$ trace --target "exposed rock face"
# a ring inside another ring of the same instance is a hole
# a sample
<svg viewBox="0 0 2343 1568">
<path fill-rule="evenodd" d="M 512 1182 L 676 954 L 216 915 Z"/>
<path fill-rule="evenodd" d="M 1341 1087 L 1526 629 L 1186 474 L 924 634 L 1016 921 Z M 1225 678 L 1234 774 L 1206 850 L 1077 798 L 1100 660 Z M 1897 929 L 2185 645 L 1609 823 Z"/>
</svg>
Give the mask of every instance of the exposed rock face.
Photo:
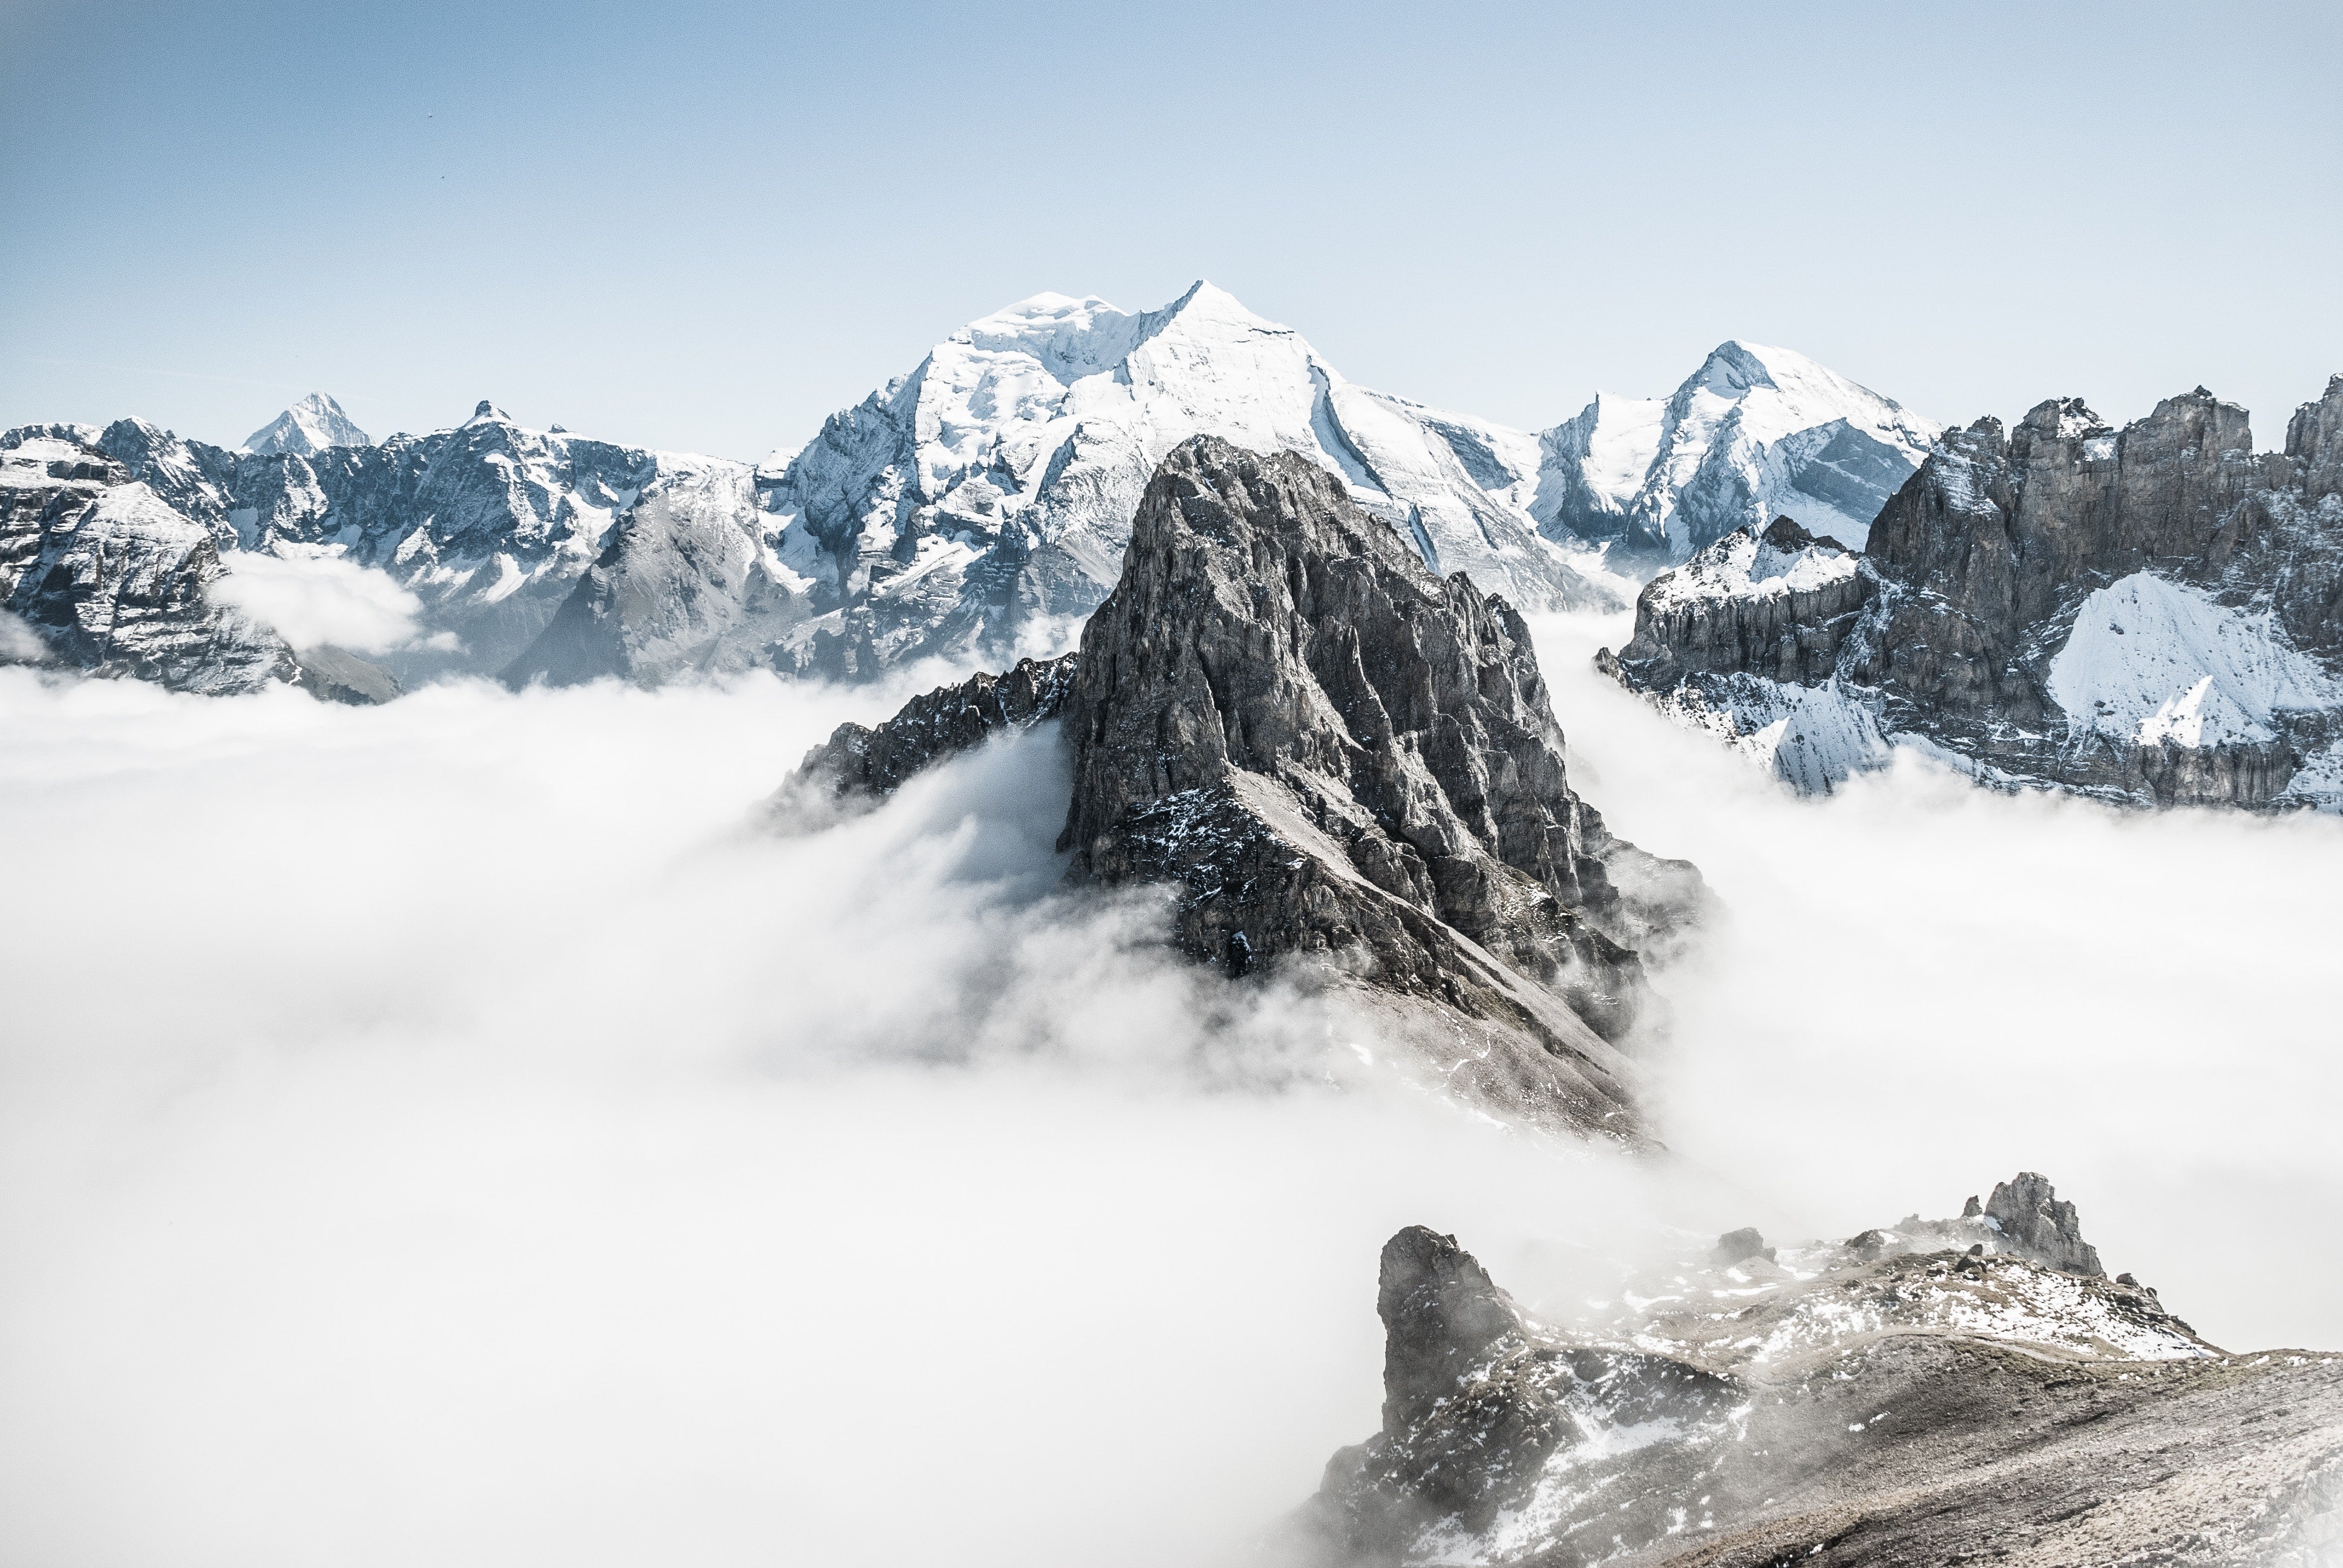
<svg viewBox="0 0 2343 1568">
<path fill-rule="evenodd" d="M 211 598 L 223 570 L 216 539 L 85 437 L 94 432 L 59 426 L 45 433 L 19 430 L 0 437 L 0 608 L 21 631 L 0 644 L 0 657 L 14 662 L 56 663 L 101 676 L 145 678 L 180 690 L 227 696 L 289 683 L 339 701 L 373 701 L 396 692 L 378 669 L 342 653 L 297 655 L 282 638 Z"/>
<path fill-rule="evenodd" d="M 811 756 L 800 779 L 833 795 L 891 789 L 910 764 L 1052 709 L 1061 717 L 1074 774 L 1063 848 L 1077 879 L 1174 886 L 1174 940 L 1192 957 L 1239 976 L 1282 959 L 1371 990 L 1394 1022 L 1484 1096 L 1586 1126 L 1626 1129 L 1631 1070 L 1610 1042 L 1629 1030 L 1645 996 L 1639 947 L 1669 940 L 1704 897 L 1696 872 L 1615 839 L 1568 785 L 1559 731 L 1520 616 L 1459 574 L 1443 581 L 1323 469 L 1284 453 L 1264 457 L 1207 437 L 1167 457 L 1140 506 L 1119 584 L 1087 626 L 1068 690 L 1053 689 L 1066 665 L 1027 665 L 996 687 L 986 678 L 921 699 L 876 732 L 848 727 Z"/>
<path fill-rule="evenodd" d="M 1026 660 L 1003 676 L 980 673 L 964 682 L 918 697 L 876 729 L 856 724 L 842 725 L 804 760 L 799 774 L 836 798 L 878 799 L 892 794 L 911 776 L 939 759 L 975 748 L 992 737 L 1058 718 L 1072 688 L 1079 654 L 1068 654 L 1049 661 Z"/>
<path fill-rule="evenodd" d="M 2343 805 L 2343 377 L 2290 422 L 2286 452 L 2255 456 L 2245 411 L 2198 388 L 2117 433 L 2075 399 L 2042 403 L 2008 435 L 1991 418 L 1947 434 L 1875 520 L 1865 552 L 1825 594 L 1798 594 L 1782 572 L 1750 567 L 1751 542 L 1725 540 L 1645 589 L 1634 641 L 1606 668 L 1683 715 L 1776 754 L 1785 777 L 1826 787 L 1909 740 L 1990 781 L 2062 788 L 2142 804 Z M 1790 767 L 1778 748 L 1799 737 L 1838 749 L 1821 769 Z"/>
<path fill-rule="evenodd" d="M 2082 1240 L 2077 1209 L 2072 1202 L 2056 1201 L 2052 1184 L 2039 1173 L 2021 1173 L 2014 1181 L 1997 1184 L 1984 1211 L 2011 1251 L 2053 1268 L 2075 1273 L 2097 1276 L 2104 1273 L 2097 1250 Z"/>
<path fill-rule="evenodd" d="M 2343 1529 L 2343 1355 L 2231 1356 L 2204 1342 L 2144 1289 L 2007 1254 L 1973 1255 L 1938 1243 L 1966 1219 L 1864 1232 L 1870 1251 L 1822 1242 L 1733 1261 L 1678 1259 L 1625 1287 L 1619 1318 L 1557 1328 L 1525 1313 L 1453 1239 L 1411 1227 L 1384 1248 L 1378 1305 L 1386 1331 L 1386 1399 L 1381 1432 L 1330 1462 L 1322 1489 L 1277 1540 L 1290 1560 L 1331 1564 L 1721 1564 L 2014 1563 L 2318 1563 Z"/>
</svg>

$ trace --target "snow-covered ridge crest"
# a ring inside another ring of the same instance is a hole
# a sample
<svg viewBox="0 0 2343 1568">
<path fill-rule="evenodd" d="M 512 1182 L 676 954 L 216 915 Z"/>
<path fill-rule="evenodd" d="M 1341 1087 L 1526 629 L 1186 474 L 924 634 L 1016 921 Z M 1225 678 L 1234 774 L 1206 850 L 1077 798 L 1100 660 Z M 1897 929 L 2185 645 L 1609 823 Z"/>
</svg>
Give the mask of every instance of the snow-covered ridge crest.
<svg viewBox="0 0 2343 1568">
<path fill-rule="evenodd" d="M 1720 346 L 1669 400 L 1659 425 L 1656 454 L 1628 514 L 1630 535 L 1679 559 L 1717 537 L 1752 502 L 1766 516 L 1789 516 L 1811 530 L 1831 533 L 1860 548 L 1877 507 L 1923 460 L 1941 428 L 1888 399 L 1787 348 L 1731 341 Z"/>
<path fill-rule="evenodd" d="M 1131 314 L 1094 297 L 1041 294 L 968 324 L 939 344 L 914 371 L 830 420 L 767 484 L 766 504 L 798 546 L 803 576 L 818 585 L 806 621 L 785 638 L 781 663 L 849 675 L 929 652 L 1023 648 L 1036 625 L 1075 623 L 1113 584 L 1141 492 L 1163 457 L 1188 437 L 1210 434 L 1257 453 L 1295 452 L 1339 477 L 1352 497 L 1404 536 L 1435 571 L 1467 571 L 1484 588 L 1534 608 L 1601 604 L 1614 596 L 1593 578 L 1592 552 L 1574 538 L 1544 538 L 1528 504 L 1537 482 L 1536 437 L 1353 387 L 1293 329 L 1252 313 L 1226 291 L 1201 280 L 1162 309 Z"/>
</svg>

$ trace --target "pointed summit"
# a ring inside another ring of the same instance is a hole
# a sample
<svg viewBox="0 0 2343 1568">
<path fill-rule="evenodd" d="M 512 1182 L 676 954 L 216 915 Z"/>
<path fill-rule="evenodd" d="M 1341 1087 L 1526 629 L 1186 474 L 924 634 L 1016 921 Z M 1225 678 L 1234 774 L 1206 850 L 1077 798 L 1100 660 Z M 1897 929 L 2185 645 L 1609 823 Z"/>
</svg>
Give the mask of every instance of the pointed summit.
<svg viewBox="0 0 2343 1568">
<path fill-rule="evenodd" d="M 471 417 L 465 422 L 466 426 L 483 423 L 514 424 L 511 417 L 489 399 L 483 399 L 478 402 Z"/>
<path fill-rule="evenodd" d="M 289 454 L 310 456 L 330 447 L 373 445 L 371 437 L 353 422 L 333 397 L 321 392 L 311 392 L 246 438 L 245 448 L 256 454 Z"/>
</svg>

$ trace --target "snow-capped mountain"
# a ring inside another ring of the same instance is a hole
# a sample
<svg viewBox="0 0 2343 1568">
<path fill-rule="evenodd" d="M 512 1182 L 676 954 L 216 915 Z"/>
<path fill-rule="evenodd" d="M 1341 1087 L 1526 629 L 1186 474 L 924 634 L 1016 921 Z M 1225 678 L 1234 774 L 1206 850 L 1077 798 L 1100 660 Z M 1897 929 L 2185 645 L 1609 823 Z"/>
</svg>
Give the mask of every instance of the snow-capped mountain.
<svg viewBox="0 0 2343 1568">
<path fill-rule="evenodd" d="M 378 657 L 404 681 L 451 670 L 496 676 L 532 645 L 607 544 L 619 519 L 677 491 L 714 487 L 729 496 L 725 527 L 750 538 L 757 518 L 749 465 L 625 447 L 521 426 L 486 401 L 461 425 L 423 436 L 397 435 L 376 446 L 333 446 L 316 452 L 232 452 L 130 418 L 108 426 L 31 427 L 0 437 L 8 446 L 34 437 L 68 442 L 93 485 L 136 486 L 155 503 L 205 534 L 225 565 L 254 551 L 294 561 L 327 558 L 381 572 L 419 599 L 418 638 Z M 104 604 L 92 602 L 86 613 L 104 618 Z"/>
<path fill-rule="evenodd" d="M 2290 421 L 2283 452 L 2256 454 L 2246 410 L 2198 387 L 2117 431 L 2075 399 L 2044 401 L 2006 436 L 1993 418 L 1948 434 L 1881 512 L 1860 557 L 1785 521 L 1728 536 L 1646 587 L 1638 605 L 1635 638 L 1606 668 L 1679 716 L 1715 731 L 1802 789 L 1822 790 L 1912 746 L 1993 784 L 2055 787 L 2144 804 L 2343 807 L 2343 376 Z"/>
<path fill-rule="evenodd" d="M 1541 477 L 1531 509 L 1549 533 L 1616 541 L 1617 564 L 1677 561 L 1737 528 L 1788 515 L 1808 529 L 1860 548 L 1877 510 L 1923 460 L 1941 427 L 1789 349 L 1729 340 L 1665 400 L 1599 397 L 1576 417 L 1544 434 Z"/>
<path fill-rule="evenodd" d="M 1924 424 L 1795 354 L 1729 344 L 1666 403 L 1604 397 L 1554 431 L 1524 432 L 1352 386 L 1296 333 L 1201 281 L 1162 309 L 1126 313 L 1097 298 L 1041 294 L 961 327 L 904 375 L 759 465 L 646 450 L 522 426 L 489 402 L 456 427 L 370 443 L 329 397 L 314 393 L 231 452 L 130 418 L 73 437 L 211 536 L 216 548 L 377 569 L 419 601 L 421 638 L 378 656 L 406 682 L 447 670 L 556 682 L 765 668 L 853 678 L 931 654 L 986 661 L 1063 650 L 1115 579 L 1141 492 L 1167 451 L 1200 433 L 1258 452 L 1292 451 L 1337 477 L 1350 497 L 1406 539 L 1424 562 L 1532 610 L 1616 604 L 1599 547 L 1629 566 L 1773 507 L 1858 538 L 1864 486 L 1890 483 Z"/>
<path fill-rule="evenodd" d="M 321 392 L 311 392 L 246 438 L 243 449 L 256 454 L 293 453 L 308 457 L 334 447 L 361 447 L 373 445 L 371 437 L 350 419 L 334 398 Z"/>
<path fill-rule="evenodd" d="M 2026 1171 L 1948 1220 L 1907 1219 L 1845 1239 L 1770 1245 L 1754 1227 L 1725 1233 L 1713 1249 L 1677 1241 L 1642 1266 L 1619 1265 L 1604 1300 L 1550 1299 L 1532 1312 L 1451 1236 L 1411 1225 L 1383 1246 L 1374 1303 L 1386 1330 L 1382 1430 L 1332 1457 L 1318 1493 L 1282 1524 L 1276 1562 L 1365 1568 L 1584 1568 L 1594 1563 L 1755 1565 L 2170 1563 L 2328 1564 L 2343 1508 L 2343 1357 L 2314 1352 L 2229 1353 L 2207 1342 L 2129 1272 L 2107 1280 L 2075 1212 L 2043 1176 Z"/>
<path fill-rule="evenodd" d="M 740 630 L 699 654 L 700 660 L 857 673 L 932 652 L 1057 652 L 1114 581 L 1141 494 L 1163 455 L 1192 435 L 1213 434 L 1253 451 L 1295 451 L 1340 477 L 1353 498 L 1405 537 L 1436 572 L 1468 571 L 1482 587 L 1533 609 L 1602 604 L 1610 595 L 1584 574 L 1588 552 L 1543 537 L 1525 504 L 1536 473 L 1536 438 L 1353 387 L 1294 331 L 1254 315 L 1227 293 L 1202 281 L 1161 310 L 1128 314 L 1098 298 L 1041 294 L 961 327 L 908 374 L 838 416 L 761 482 L 770 561 L 756 583 L 733 584 L 730 546 L 704 552 L 726 563 L 711 589 L 760 598 L 768 612 L 742 614 Z M 648 672 L 612 627 L 602 658 L 539 661 L 553 677 Z M 607 604 L 645 600 L 620 586 L 638 570 L 625 541 L 594 591 Z M 643 545 L 648 580 L 673 571 L 675 537 L 668 531 Z"/>
<path fill-rule="evenodd" d="M 216 535 L 99 448 L 104 434 L 92 427 L 63 425 L 21 428 L 0 435 L 0 661 L 68 664 L 99 674 L 149 679 L 181 690 L 228 694 L 289 683 L 341 700 L 377 700 L 396 694 L 397 686 L 372 666 L 329 649 L 303 654 L 215 592 L 227 572 Z"/>
</svg>

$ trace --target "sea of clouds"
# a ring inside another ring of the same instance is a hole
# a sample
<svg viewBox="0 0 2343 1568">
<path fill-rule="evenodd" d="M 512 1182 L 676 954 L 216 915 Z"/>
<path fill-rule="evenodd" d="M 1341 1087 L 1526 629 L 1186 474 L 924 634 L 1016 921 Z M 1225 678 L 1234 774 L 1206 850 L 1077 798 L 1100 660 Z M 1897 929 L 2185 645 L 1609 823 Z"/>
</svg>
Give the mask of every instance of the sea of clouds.
<svg viewBox="0 0 2343 1568">
<path fill-rule="evenodd" d="M 1539 628 L 1581 787 L 1627 838 L 1701 864 L 1729 913 L 1662 982 L 1676 1018 L 1654 1053 L 1669 1161 L 1638 1162 L 1501 1126 L 1360 1063 L 1379 1042 L 1282 987 L 1231 989 L 1163 954 L 1156 903 L 1062 888 L 1063 759 L 1048 730 L 924 777 L 887 809 L 818 833 L 776 834 L 763 803 L 807 749 L 843 719 L 877 719 L 907 692 L 748 681 L 659 692 L 435 687 L 379 709 L 337 709 L 290 692 L 225 701 L 0 669 L 0 816 L 12 829 L 0 920 L 0 1511 L 21 1558 L 50 1564 L 873 1563 L 1192 1564 L 1242 1545 L 1379 1419 L 1375 1251 L 1399 1224 L 1434 1224 L 1558 1314 L 1657 1239 L 1758 1222 L 1772 1235 L 1836 1235 L 1958 1203 L 2022 1168 L 2051 1173 L 2106 1255 L 2225 1342 L 2343 1344 L 2343 1263 L 2322 1220 L 2342 1198 L 2329 980 L 2343 823 L 2182 813 L 2132 818 L 2079 803 L 1994 796 L 1915 769 L 1800 802 L 1585 670 L 1616 618 Z"/>
</svg>

